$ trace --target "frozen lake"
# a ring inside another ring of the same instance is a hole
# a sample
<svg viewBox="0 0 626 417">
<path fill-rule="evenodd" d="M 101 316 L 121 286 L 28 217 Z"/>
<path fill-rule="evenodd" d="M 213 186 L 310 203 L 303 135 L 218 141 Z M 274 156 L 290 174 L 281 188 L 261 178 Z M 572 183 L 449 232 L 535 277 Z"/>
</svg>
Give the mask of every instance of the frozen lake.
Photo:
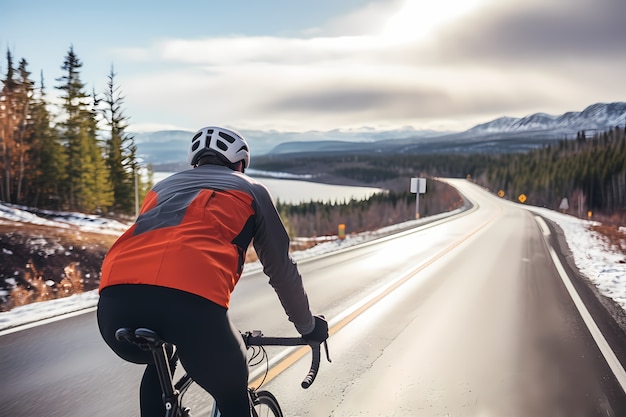
<svg viewBox="0 0 626 417">
<path fill-rule="evenodd" d="M 297 204 L 303 202 L 316 201 L 329 202 L 331 203 L 349 201 L 350 199 L 363 200 L 368 198 L 373 194 L 383 191 L 380 188 L 331 185 L 301 180 L 278 178 L 259 177 L 252 175 L 250 176 L 254 178 L 265 185 L 269 190 L 272 196 L 275 201 L 279 200 L 283 203 Z M 154 172 L 154 181 L 157 182 L 172 174 L 172 172 Z"/>
</svg>

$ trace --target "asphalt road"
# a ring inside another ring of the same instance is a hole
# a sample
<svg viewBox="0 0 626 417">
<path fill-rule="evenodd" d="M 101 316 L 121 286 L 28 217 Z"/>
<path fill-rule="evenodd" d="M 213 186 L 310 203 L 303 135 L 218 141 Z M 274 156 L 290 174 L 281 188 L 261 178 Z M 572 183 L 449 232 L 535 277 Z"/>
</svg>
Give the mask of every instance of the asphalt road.
<svg viewBox="0 0 626 417">
<path fill-rule="evenodd" d="M 299 263 L 314 312 L 323 313 L 331 320 L 331 364 L 323 363 L 318 379 L 309 390 L 303 391 L 298 384 L 306 372 L 308 357 L 298 361 L 264 386 L 277 396 L 286 414 L 304 416 L 568 416 L 626 416 L 625 384 L 610 366 L 605 347 L 601 350 L 572 298 L 550 252 L 551 236 L 534 214 L 498 199 L 467 182 L 453 181 L 474 204 L 473 210 L 403 233 Z M 137 389 L 142 367 L 122 362 L 100 340 L 93 312 L 5 335 L 0 338 L 0 416 L 137 416 Z M 268 335 L 294 335 L 294 330 L 284 315 L 276 297 L 262 273 L 245 273 L 232 298 L 231 317 L 240 330 L 261 329 Z M 208 410 L 211 401 L 199 390 L 191 390 L 188 400 L 198 417 Z M 609 338 L 617 357 L 623 357 L 625 337 Z M 594 316 L 600 330 L 608 326 L 605 315 Z"/>
</svg>

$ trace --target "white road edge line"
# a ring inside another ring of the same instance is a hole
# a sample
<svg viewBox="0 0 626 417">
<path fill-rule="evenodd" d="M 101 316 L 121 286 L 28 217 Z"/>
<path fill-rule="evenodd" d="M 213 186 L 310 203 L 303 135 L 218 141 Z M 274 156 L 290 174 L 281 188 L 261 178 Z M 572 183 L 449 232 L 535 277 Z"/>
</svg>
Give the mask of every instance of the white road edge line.
<svg viewBox="0 0 626 417">
<path fill-rule="evenodd" d="M 94 307 L 90 307 L 67 313 L 32 322 L 17 326 L 8 328 L 0 331 L 0 336 L 2 336 L 24 330 L 36 327 L 61 320 L 72 317 L 92 312 L 96 310 L 96 306 L 92 306 Z"/>
<path fill-rule="evenodd" d="M 626 393 L 626 371 L 618 359 L 606 340 L 584 304 L 561 263 L 556 252 L 546 239 L 550 234 L 549 228 L 542 217 L 534 216 L 537 222 L 543 230 L 543 234 L 546 238 L 545 240 L 554 264 L 564 284 L 596 343 L 610 368 L 614 374 L 624 393 Z"/>
</svg>

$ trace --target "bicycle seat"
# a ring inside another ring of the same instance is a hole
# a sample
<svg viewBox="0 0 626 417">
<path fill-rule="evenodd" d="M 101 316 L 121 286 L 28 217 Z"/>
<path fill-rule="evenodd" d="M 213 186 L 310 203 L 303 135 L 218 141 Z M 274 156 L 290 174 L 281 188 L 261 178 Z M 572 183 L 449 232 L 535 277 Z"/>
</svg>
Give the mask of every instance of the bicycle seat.
<svg viewBox="0 0 626 417">
<path fill-rule="evenodd" d="M 149 350 L 165 344 L 165 342 L 157 333 L 150 329 L 146 328 L 139 328 L 135 329 L 131 328 L 119 328 L 115 333 L 116 340 L 129 342 L 134 344 L 145 350 Z"/>
<path fill-rule="evenodd" d="M 162 339 L 157 333 L 150 329 L 146 328 L 136 328 L 134 334 L 138 339 L 142 339 L 151 344 L 158 345 L 165 343 Z"/>
</svg>

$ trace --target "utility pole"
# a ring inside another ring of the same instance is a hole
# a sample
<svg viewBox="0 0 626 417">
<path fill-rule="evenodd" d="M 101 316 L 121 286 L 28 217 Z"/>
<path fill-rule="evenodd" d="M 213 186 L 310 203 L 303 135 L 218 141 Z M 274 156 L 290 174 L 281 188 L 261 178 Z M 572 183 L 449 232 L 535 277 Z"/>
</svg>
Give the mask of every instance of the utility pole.
<svg viewBox="0 0 626 417">
<path fill-rule="evenodd" d="M 135 205 L 136 219 L 139 215 L 139 198 L 138 181 L 138 177 L 137 168 L 135 165 L 134 170 L 134 175 L 135 195 Z"/>
</svg>

